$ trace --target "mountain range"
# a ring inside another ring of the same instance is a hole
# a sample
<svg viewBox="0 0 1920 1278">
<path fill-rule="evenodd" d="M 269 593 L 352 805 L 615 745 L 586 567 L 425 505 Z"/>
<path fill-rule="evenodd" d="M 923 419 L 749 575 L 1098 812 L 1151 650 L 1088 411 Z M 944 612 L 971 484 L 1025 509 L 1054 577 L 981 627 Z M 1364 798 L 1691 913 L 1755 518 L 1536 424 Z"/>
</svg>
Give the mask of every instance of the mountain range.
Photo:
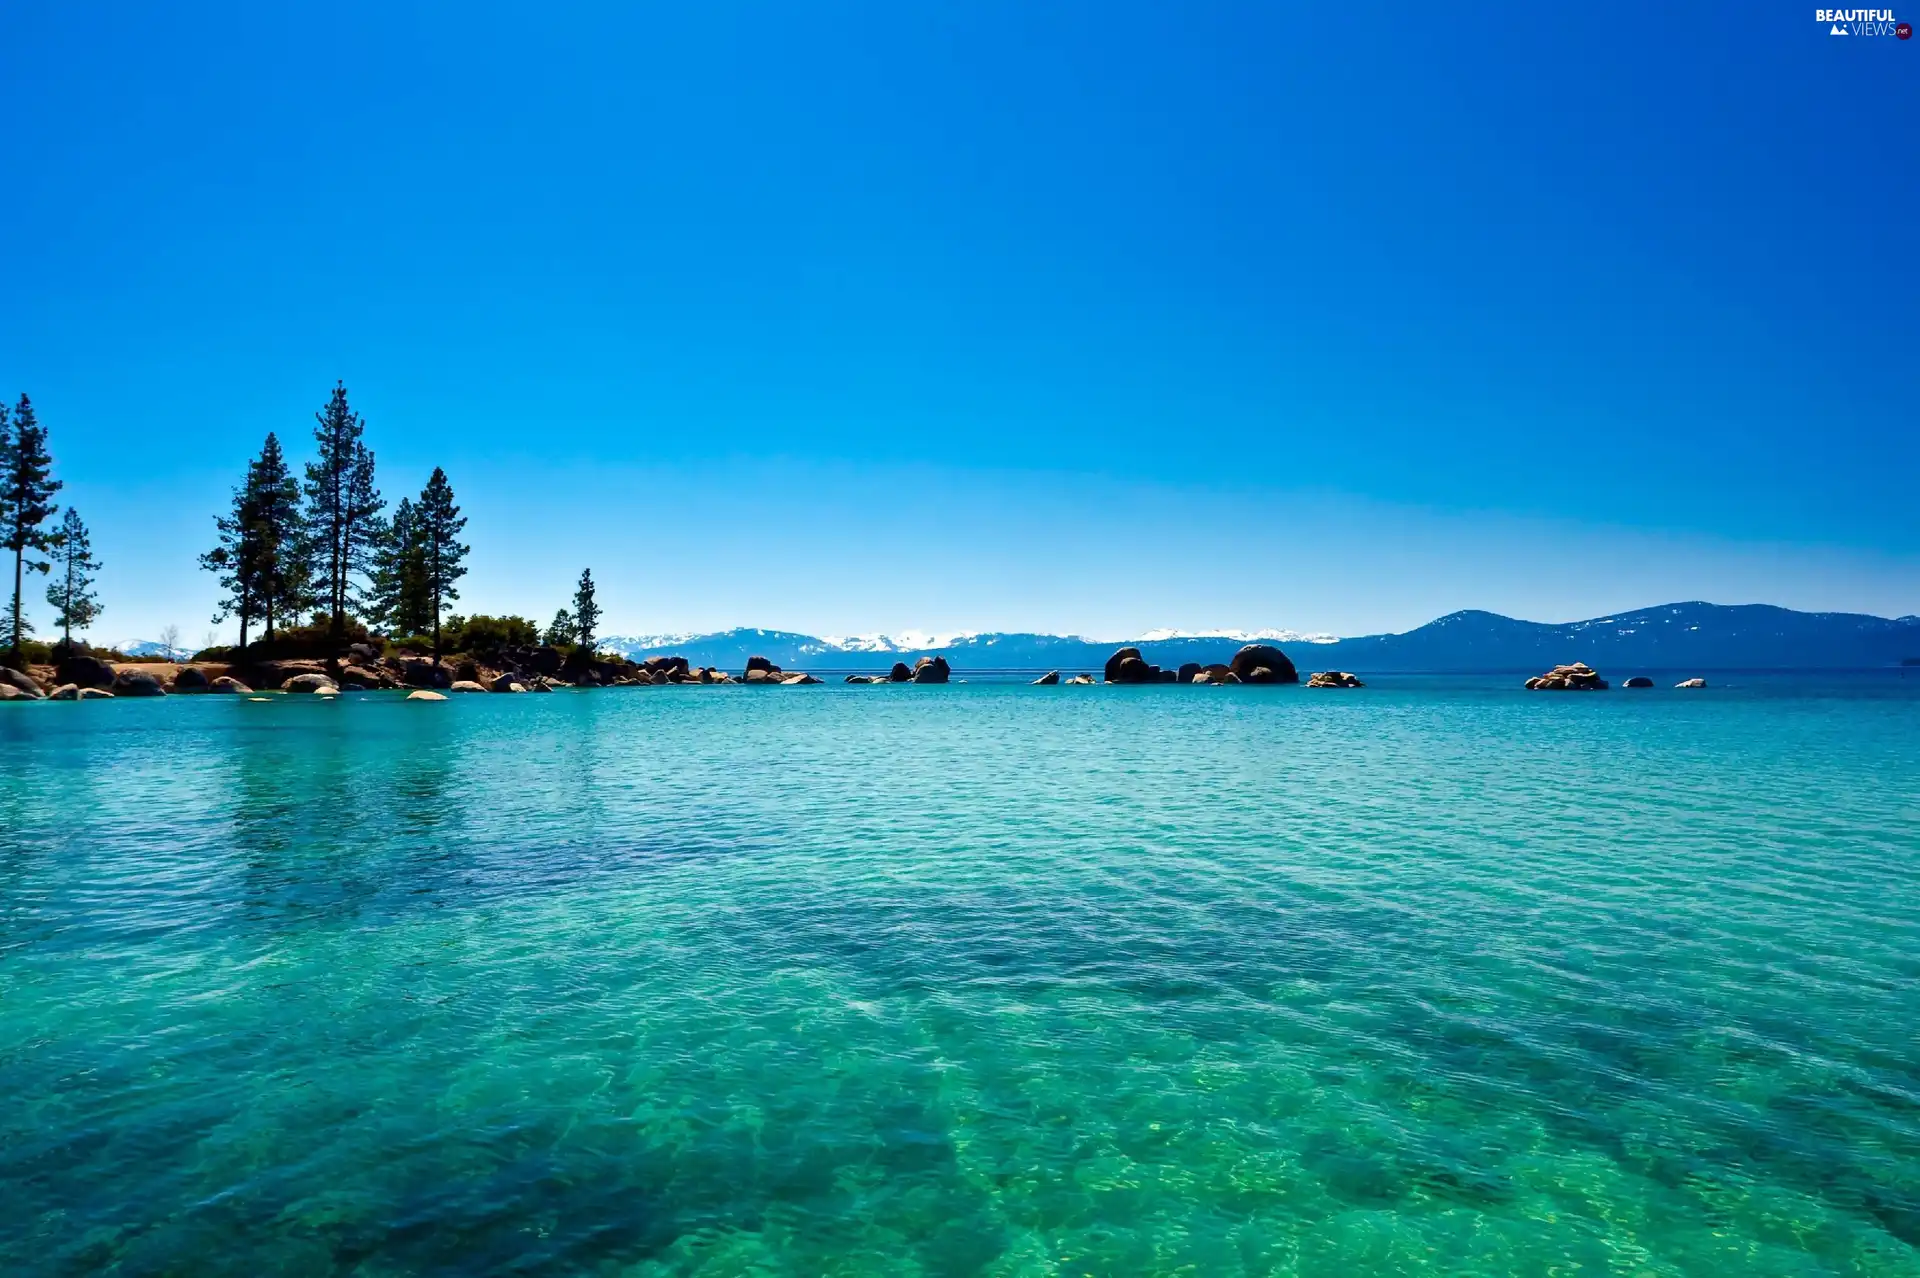
<svg viewBox="0 0 1920 1278">
<path fill-rule="evenodd" d="M 1244 642 L 1271 642 L 1287 651 L 1301 670 L 1338 669 L 1365 672 L 1531 671 L 1579 659 L 1603 670 L 1851 669 L 1891 666 L 1920 655 L 1920 615 L 1889 619 L 1853 613 L 1808 613 L 1766 605 L 1720 605 L 1696 601 L 1670 604 L 1569 623 L 1538 623 L 1476 610 L 1454 612 L 1409 632 L 1344 638 L 1279 631 L 1193 633 L 1168 629 L 1121 641 L 1017 632 L 829 638 L 778 630 L 738 628 L 717 633 L 606 637 L 599 646 L 639 659 L 652 655 L 685 655 L 692 663 L 739 670 L 751 655 L 762 655 L 786 669 L 829 671 L 876 670 L 938 652 L 960 670 L 1098 670 L 1117 646 L 1137 646 L 1149 662 L 1166 667 L 1226 660 Z"/>
</svg>

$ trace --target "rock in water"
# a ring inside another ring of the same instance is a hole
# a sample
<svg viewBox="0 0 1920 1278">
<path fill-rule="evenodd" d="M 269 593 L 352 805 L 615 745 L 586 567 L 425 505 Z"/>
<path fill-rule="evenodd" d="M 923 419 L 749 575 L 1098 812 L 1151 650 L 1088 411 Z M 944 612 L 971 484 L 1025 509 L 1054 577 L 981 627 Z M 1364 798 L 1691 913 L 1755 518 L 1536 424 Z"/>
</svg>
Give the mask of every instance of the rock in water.
<svg viewBox="0 0 1920 1278">
<path fill-rule="evenodd" d="M 10 683 L 0 682 L 0 701 L 22 701 L 42 699 L 31 695 Z"/>
<path fill-rule="evenodd" d="M 457 680 L 451 684 L 449 691 L 463 693 L 484 693 L 490 690 L 485 685 L 473 680 Z"/>
<path fill-rule="evenodd" d="M 166 696 L 166 690 L 157 677 L 145 671 L 125 670 L 117 675 L 114 682 L 114 692 L 120 696 L 149 697 Z"/>
<path fill-rule="evenodd" d="M 1229 664 L 1229 670 L 1241 683 L 1299 683 L 1299 676 L 1291 660 L 1279 648 L 1262 644 L 1248 644 L 1238 651 Z"/>
<path fill-rule="evenodd" d="M 1063 682 L 1068 685 L 1094 685 L 1097 681 L 1089 674 L 1082 673 L 1071 677 Z"/>
<path fill-rule="evenodd" d="M 817 677 L 804 673 L 784 675 L 779 681 L 786 686 L 796 686 L 822 683 Z"/>
<path fill-rule="evenodd" d="M 173 685 L 173 692 L 203 692 L 208 690 L 210 682 L 204 670 L 190 666 L 182 669 L 176 674 Z"/>
<path fill-rule="evenodd" d="M 252 690 L 249 686 L 230 676 L 220 676 L 212 681 L 208 689 L 212 693 L 250 694 Z"/>
<path fill-rule="evenodd" d="M 748 658 L 744 668 L 744 673 L 751 673 L 757 671 L 768 673 L 775 673 L 780 669 L 767 658 L 760 655 L 753 655 Z"/>
<path fill-rule="evenodd" d="M 944 656 L 924 656 L 917 661 L 913 673 L 912 681 L 917 684 L 944 684 L 949 681 L 950 667 Z"/>
<path fill-rule="evenodd" d="M 329 676 L 317 673 L 303 673 L 287 679 L 283 685 L 283 690 L 290 693 L 313 693 L 324 688 L 337 691 L 336 685 Z"/>
<path fill-rule="evenodd" d="M 903 683 L 912 682 L 914 678 L 914 671 L 903 662 L 895 662 L 888 675 L 888 682 Z"/>
<path fill-rule="evenodd" d="M 425 701 L 436 702 L 448 700 L 446 694 L 427 690 L 416 690 L 409 693 L 405 699 L 409 701 Z"/>
<path fill-rule="evenodd" d="M 1202 664 L 1195 662 L 1182 663 L 1177 672 L 1176 681 L 1182 683 L 1193 683 L 1203 670 Z"/>
<path fill-rule="evenodd" d="M 1607 690 L 1610 685 L 1591 668 L 1584 663 L 1574 663 L 1556 667 L 1547 673 L 1527 681 L 1525 686 L 1530 689 L 1541 690 L 1573 690 L 1578 691 Z"/>
<path fill-rule="evenodd" d="M 1633 676 L 1624 681 L 1623 687 L 1630 689 L 1649 688 L 1654 687 L 1654 681 L 1648 676 Z"/>
<path fill-rule="evenodd" d="M 1313 688 L 1360 688 L 1366 685 L 1350 672 L 1332 671 L 1312 673 L 1306 686 Z"/>
<path fill-rule="evenodd" d="M 1118 649 L 1110 656 L 1105 664 L 1103 675 L 1105 681 L 1110 683 L 1127 682 L 1120 677 L 1121 666 L 1128 660 L 1140 662 L 1142 667 L 1146 665 L 1138 648 L 1129 646 Z"/>
<path fill-rule="evenodd" d="M 1061 680 L 1060 673 L 1056 670 L 1048 672 L 1032 682 L 1032 686 L 1051 686 L 1058 685 Z"/>
<path fill-rule="evenodd" d="M 1695 677 L 1676 684 L 1676 688 L 1686 689 L 1695 688 L 1705 688 L 1708 686 L 1707 681 L 1703 678 Z"/>
<path fill-rule="evenodd" d="M 10 687 L 27 699 L 42 699 L 46 694 L 37 681 L 23 672 L 7 667 L 0 667 L 0 686 Z"/>
</svg>

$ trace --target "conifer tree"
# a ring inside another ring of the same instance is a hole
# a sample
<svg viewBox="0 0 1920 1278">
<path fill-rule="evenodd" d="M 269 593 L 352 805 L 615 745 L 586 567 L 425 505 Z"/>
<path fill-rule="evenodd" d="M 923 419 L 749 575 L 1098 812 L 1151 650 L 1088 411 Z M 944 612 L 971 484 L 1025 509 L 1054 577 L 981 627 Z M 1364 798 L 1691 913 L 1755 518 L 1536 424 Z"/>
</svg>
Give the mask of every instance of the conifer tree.
<svg viewBox="0 0 1920 1278">
<path fill-rule="evenodd" d="M 467 572 L 463 562 L 471 547 L 457 540 L 467 521 L 454 503 L 452 491 L 442 468 L 436 467 L 422 493 L 418 509 L 425 600 L 432 620 L 434 658 L 438 660 L 441 654 L 441 614 L 460 596 L 454 583 Z"/>
<path fill-rule="evenodd" d="M 216 573 L 225 594 L 213 618 L 217 622 L 232 616 L 240 621 L 240 648 L 247 647 L 250 623 L 263 621 L 268 642 L 273 638 L 277 616 L 286 611 L 296 611 L 304 601 L 307 575 L 306 551 L 297 484 L 287 466 L 276 436 L 269 432 L 260 455 L 249 463 L 243 484 L 234 491 L 232 510 L 216 519 L 220 540 L 216 548 L 201 556 L 201 567 Z"/>
<path fill-rule="evenodd" d="M 38 423 L 29 398 L 23 393 L 12 411 L 10 426 L 0 411 L 0 539 L 14 557 L 14 581 L 8 617 L 12 659 L 16 665 L 23 663 L 22 639 L 30 630 L 22 610 L 23 573 L 29 570 L 47 574 L 51 566 L 47 561 L 27 559 L 27 551 L 47 551 L 53 536 L 42 527 L 55 510 L 50 498 L 63 484 L 51 478 L 52 459 L 48 451 L 46 431 Z"/>
<path fill-rule="evenodd" d="M 544 641 L 547 645 L 556 647 L 573 645 L 578 634 L 572 614 L 564 608 L 556 613 L 544 636 Z"/>
<path fill-rule="evenodd" d="M 574 599 L 573 621 L 577 636 L 576 643 L 591 656 L 596 629 L 601 611 L 595 599 L 595 590 L 590 570 L 584 570 L 577 587 Z"/>
<path fill-rule="evenodd" d="M 410 500 L 403 498 L 381 531 L 373 556 L 367 605 L 369 619 L 385 626 L 393 635 L 408 636 L 423 634 L 429 625 L 424 565 L 425 556 L 419 508 Z"/>
<path fill-rule="evenodd" d="M 59 531 L 52 540 L 53 562 L 57 570 L 47 589 L 46 598 L 56 613 L 56 624 L 61 625 L 65 649 L 71 653 L 73 629 L 87 629 L 103 610 L 93 589 L 100 563 L 92 556 L 89 533 L 75 509 L 68 507 Z"/>
<path fill-rule="evenodd" d="M 363 419 L 351 409 L 344 383 L 337 383 L 326 407 L 316 414 L 317 459 L 306 466 L 307 526 L 313 552 L 314 587 L 319 602 L 328 610 L 330 637 L 335 658 L 344 648 L 347 617 L 362 603 L 357 579 L 367 574 L 380 524 L 381 497 L 374 484 L 374 456 L 362 440 Z"/>
</svg>

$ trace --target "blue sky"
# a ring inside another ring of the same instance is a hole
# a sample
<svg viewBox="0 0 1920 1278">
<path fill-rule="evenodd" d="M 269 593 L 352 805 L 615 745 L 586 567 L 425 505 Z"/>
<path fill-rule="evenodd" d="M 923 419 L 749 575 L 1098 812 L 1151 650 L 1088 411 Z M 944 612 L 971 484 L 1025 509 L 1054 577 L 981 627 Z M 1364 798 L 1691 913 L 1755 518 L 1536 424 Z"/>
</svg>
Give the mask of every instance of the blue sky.
<svg viewBox="0 0 1920 1278">
<path fill-rule="evenodd" d="M 1920 41 L 1830 37 L 1805 6 L 1492 11 L 1258 5 L 117 5 L 0 8 L 0 392 L 32 394 L 106 569 L 100 638 L 205 633 L 214 591 L 195 563 L 228 490 L 269 428 L 300 457 L 333 379 L 348 381 L 391 500 L 444 465 L 472 522 L 465 609 L 550 614 L 591 564 L 616 633 L 765 625 L 824 632 L 1012 628 L 1124 635 L 1161 625 L 1400 630 L 1461 606 L 1560 620 L 1681 598 L 1920 612 L 1920 127 Z"/>
</svg>

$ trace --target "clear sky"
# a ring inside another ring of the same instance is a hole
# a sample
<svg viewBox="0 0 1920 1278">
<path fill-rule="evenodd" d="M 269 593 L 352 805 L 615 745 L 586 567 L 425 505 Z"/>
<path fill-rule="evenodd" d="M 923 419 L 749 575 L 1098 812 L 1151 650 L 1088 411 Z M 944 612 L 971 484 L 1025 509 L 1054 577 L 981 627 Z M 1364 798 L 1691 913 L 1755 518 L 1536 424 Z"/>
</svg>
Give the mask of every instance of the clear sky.
<svg viewBox="0 0 1920 1278">
<path fill-rule="evenodd" d="M 0 392 L 31 394 L 106 568 L 100 639 L 205 634 L 214 590 L 195 564 L 227 493 L 270 428 L 299 459 L 336 376 L 364 415 L 389 500 L 444 465 L 472 522 L 464 609 L 550 615 L 590 564 L 615 634 L 761 625 L 817 632 L 1034 628 L 1120 637 L 1156 626 L 1400 630 L 1461 606 L 1557 621 L 1687 597 L 1908 614 L 1920 596 L 1920 40 L 1830 36 L 1809 5 L 1489 8 L 1198 4 L 151 4 L 0 6 Z"/>
</svg>

